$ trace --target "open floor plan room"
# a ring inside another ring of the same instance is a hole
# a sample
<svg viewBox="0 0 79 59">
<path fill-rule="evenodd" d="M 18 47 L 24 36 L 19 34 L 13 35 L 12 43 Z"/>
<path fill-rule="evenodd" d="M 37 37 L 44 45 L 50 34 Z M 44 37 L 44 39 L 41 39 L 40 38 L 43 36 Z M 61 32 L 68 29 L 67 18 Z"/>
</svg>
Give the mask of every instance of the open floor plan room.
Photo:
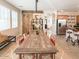
<svg viewBox="0 0 79 59">
<path fill-rule="evenodd" d="M 79 1 L 77 0 L 0 0 L 0 59 L 79 59 L 79 27 Z"/>
</svg>

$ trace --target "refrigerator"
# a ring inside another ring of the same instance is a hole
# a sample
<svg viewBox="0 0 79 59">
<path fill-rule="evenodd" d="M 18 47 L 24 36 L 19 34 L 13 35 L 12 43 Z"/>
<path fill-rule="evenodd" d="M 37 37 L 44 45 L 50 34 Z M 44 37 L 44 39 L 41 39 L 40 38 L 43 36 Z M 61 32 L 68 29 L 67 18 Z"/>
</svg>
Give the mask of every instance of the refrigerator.
<svg viewBox="0 0 79 59">
<path fill-rule="evenodd" d="M 67 19 L 58 19 L 57 24 L 57 34 L 66 34 L 67 25 L 66 20 Z"/>
</svg>

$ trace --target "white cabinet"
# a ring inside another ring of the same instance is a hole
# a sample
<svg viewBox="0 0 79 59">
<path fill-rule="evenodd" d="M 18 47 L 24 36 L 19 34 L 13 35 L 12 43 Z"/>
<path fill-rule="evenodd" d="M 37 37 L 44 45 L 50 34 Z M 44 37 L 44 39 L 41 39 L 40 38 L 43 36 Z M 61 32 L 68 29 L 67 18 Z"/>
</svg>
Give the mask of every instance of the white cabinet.
<svg viewBox="0 0 79 59">
<path fill-rule="evenodd" d="M 67 24 L 68 27 L 73 27 L 76 23 L 76 16 L 74 16 L 71 15 L 68 17 Z"/>
</svg>

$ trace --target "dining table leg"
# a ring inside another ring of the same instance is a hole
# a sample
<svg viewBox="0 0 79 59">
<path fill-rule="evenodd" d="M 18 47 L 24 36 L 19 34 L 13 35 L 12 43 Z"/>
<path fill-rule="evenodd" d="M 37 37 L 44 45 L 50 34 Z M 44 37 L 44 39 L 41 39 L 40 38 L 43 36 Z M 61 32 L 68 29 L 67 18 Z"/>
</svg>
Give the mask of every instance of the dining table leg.
<svg viewBox="0 0 79 59">
<path fill-rule="evenodd" d="M 19 59 L 22 59 L 22 54 L 19 54 Z"/>
<path fill-rule="evenodd" d="M 39 59 L 42 59 L 42 54 L 39 54 Z"/>
<path fill-rule="evenodd" d="M 39 58 L 38 54 L 39 55 L 38 53 L 34 54 L 36 55 L 36 59 L 40 59 Z"/>
<path fill-rule="evenodd" d="M 53 56 L 54 58 L 52 59 L 55 59 L 55 54 L 53 54 Z"/>
<path fill-rule="evenodd" d="M 53 59 L 53 54 L 50 54 L 51 59 Z"/>
</svg>

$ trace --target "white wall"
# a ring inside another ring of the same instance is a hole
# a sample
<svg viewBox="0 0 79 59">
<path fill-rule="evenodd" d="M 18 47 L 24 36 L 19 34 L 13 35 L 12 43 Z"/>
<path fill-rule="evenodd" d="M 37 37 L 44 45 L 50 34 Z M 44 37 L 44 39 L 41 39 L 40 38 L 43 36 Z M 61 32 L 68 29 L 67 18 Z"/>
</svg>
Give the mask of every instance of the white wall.
<svg viewBox="0 0 79 59">
<path fill-rule="evenodd" d="M 62 11 L 64 12 L 59 12 L 56 14 L 61 15 L 79 15 L 79 12 L 66 12 Z"/>
<path fill-rule="evenodd" d="M 54 20 L 52 30 L 53 30 L 53 34 L 55 34 L 56 36 L 57 32 L 56 34 L 57 30 L 57 11 L 53 11 L 53 20 L 54 18 L 53 22 Z"/>
<path fill-rule="evenodd" d="M 48 27 L 47 31 L 49 32 L 47 32 L 49 36 L 52 34 L 56 35 L 56 24 L 57 20 L 56 22 L 57 18 L 57 11 L 45 11 L 45 13 L 47 17 L 47 23 Z"/>
</svg>

